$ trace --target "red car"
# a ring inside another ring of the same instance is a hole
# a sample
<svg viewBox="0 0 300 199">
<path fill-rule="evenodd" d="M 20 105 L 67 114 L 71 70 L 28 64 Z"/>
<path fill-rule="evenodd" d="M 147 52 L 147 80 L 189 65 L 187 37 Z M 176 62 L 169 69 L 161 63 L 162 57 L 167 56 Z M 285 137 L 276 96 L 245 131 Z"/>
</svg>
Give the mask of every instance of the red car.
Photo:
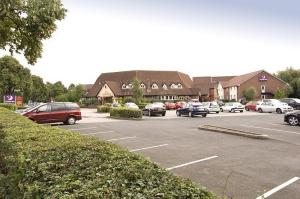
<svg viewBox="0 0 300 199">
<path fill-rule="evenodd" d="M 54 102 L 52 103 L 47 103 L 39 105 L 27 110 L 20 114 L 27 117 L 31 120 L 38 123 L 49 123 L 64 122 L 62 123 L 67 124 L 71 125 L 75 124 L 77 120 L 82 120 L 80 108 L 76 103 L 64 102 Z"/>
<path fill-rule="evenodd" d="M 176 107 L 175 103 L 171 102 L 167 102 L 166 101 L 165 106 L 167 110 L 172 110 L 176 109 Z"/>
<path fill-rule="evenodd" d="M 182 101 L 181 102 L 177 102 L 176 105 L 175 103 L 176 109 L 183 108 L 183 106 L 187 103 Z"/>
<path fill-rule="evenodd" d="M 262 102 L 259 101 L 252 101 L 248 102 L 245 106 L 245 110 L 248 111 L 253 110 L 251 111 L 256 111 L 256 106 Z"/>
</svg>

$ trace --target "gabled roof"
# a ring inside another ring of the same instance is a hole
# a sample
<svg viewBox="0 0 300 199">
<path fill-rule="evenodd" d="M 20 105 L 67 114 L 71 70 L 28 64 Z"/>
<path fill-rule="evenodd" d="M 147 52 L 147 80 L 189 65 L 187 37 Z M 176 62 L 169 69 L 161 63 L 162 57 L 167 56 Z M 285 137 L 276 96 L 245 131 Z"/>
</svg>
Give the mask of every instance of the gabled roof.
<svg viewBox="0 0 300 199">
<path fill-rule="evenodd" d="M 261 70 L 253 72 L 238 76 L 235 77 L 226 82 L 223 86 L 224 88 L 226 87 L 239 86 L 243 83 L 249 80 L 255 76 L 262 72 L 264 72 L 264 70 Z"/>
<path fill-rule="evenodd" d="M 194 82 L 192 87 L 200 89 L 201 95 L 208 95 L 209 93 L 209 89 L 214 87 L 216 83 L 221 82 L 227 81 L 235 77 L 236 76 L 206 76 L 204 77 L 195 77 L 193 78 L 193 82 Z"/>
</svg>

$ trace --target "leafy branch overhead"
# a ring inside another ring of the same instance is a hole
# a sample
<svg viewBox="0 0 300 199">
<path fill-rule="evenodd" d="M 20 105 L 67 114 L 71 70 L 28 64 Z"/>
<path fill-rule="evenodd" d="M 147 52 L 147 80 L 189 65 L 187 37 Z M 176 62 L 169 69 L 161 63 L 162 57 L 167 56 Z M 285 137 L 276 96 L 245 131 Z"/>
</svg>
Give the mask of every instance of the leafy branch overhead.
<svg viewBox="0 0 300 199">
<path fill-rule="evenodd" d="M 23 53 L 29 64 L 36 64 L 37 59 L 41 57 L 43 49 L 43 45 L 42 41 L 50 38 L 52 34 L 57 28 L 55 22 L 64 19 L 67 10 L 63 6 L 60 0 L 0 0 L 0 49 L 9 50 L 11 54 L 15 53 Z"/>
</svg>

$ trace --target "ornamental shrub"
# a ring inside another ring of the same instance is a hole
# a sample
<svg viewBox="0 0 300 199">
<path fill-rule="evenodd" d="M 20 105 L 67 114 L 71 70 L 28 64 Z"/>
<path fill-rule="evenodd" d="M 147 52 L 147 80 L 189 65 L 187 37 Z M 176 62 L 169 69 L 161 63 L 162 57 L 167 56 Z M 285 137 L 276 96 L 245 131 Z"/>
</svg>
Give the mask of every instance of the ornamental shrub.
<svg viewBox="0 0 300 199">
<path fill-rule="evenodd" d="M 141 103 L 137 105 L 139 108 L 140 110 L 141 108 L 141 110 L 145 108 L 145 106 L 149 103 Z"/>
<path fill-rule="evenodd" d="M 120 199 L 126 198 L 130 199 L 141 198 L 169 199 L 178 198 L 217 199 L 215 195 L 201 188 L 189 180 L 185 180 L 173 175 L 169 172 L 139 155 L 128 151 L 116 145 L 88 136 L 83 136 L 78 133 L 65 130 L 61 128 L 35 124 L 26 118 L 0 107 L 0 198 L 28 199 L 33 198 L 107 198 Z"/>
<path fill-rule="evenodd" d="M 0 107 L 3 107 L 10 110 L 15 111 L 17 108 L 18 107 L 14 104 L 4 103 L 0 103 Z"/>
<path fill-rule="evenodd" d="M 109 113 L 111 108 L 112 107 L 102 105 L 101 106 L 97 106 L 97 112 L 100 113 Z"/>
<path fill-rule="evenodd" d="M 110 116 L 112 117 L 129 118 L 142 118 L 142 112 L 141 110 L 131 109 L 122 107 L 118 107 L 116 108 L 112 108 L 110 111 Z"/>
</svg>

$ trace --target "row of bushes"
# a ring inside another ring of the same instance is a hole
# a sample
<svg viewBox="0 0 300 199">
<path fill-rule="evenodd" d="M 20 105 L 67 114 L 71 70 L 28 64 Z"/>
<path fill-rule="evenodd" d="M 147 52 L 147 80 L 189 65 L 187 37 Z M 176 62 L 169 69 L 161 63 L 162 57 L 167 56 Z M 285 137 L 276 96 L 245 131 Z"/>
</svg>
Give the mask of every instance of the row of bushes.
<svg viewBox="0 0 300 199">
<path fill-rule="evenodd" d="M 4 103 L 0 103 L 0 107 L 2 107 L 13 111 L 17 110 L 17 106 L 14 104 Z"/>
<path fill-rule="evenodd" d="M 112 107 L 102 105 L 101 106 L 97 106 L 97 112 L 100 113 L 109 113 L 111 108 Z"/>
<path fill-rule="evenodd" d="M 121 198 L 193 198 L 212 199 L 217 197 L 212 194 L 200 188 L 189 180 L 184 180 L 174 175 L 155 164 L 150 162 L 139 155 L 132 153 L 113 144 L 96 139 L 96 138 L 85 136 L 56 127 L 45 126 L 36 124 L 26 118 L 0 107 L 0 198 L 112 198 L 116 199 Z"/>
<path fill-rule="evenodd" d="M 128 118 L 142 118 L 142 111 L 140 110 L 131 109 L 122 107 L 117 107 L 119 108 L 112 108 L 110 111 L 110 115 L 111 117 Z"/>
</svg>

